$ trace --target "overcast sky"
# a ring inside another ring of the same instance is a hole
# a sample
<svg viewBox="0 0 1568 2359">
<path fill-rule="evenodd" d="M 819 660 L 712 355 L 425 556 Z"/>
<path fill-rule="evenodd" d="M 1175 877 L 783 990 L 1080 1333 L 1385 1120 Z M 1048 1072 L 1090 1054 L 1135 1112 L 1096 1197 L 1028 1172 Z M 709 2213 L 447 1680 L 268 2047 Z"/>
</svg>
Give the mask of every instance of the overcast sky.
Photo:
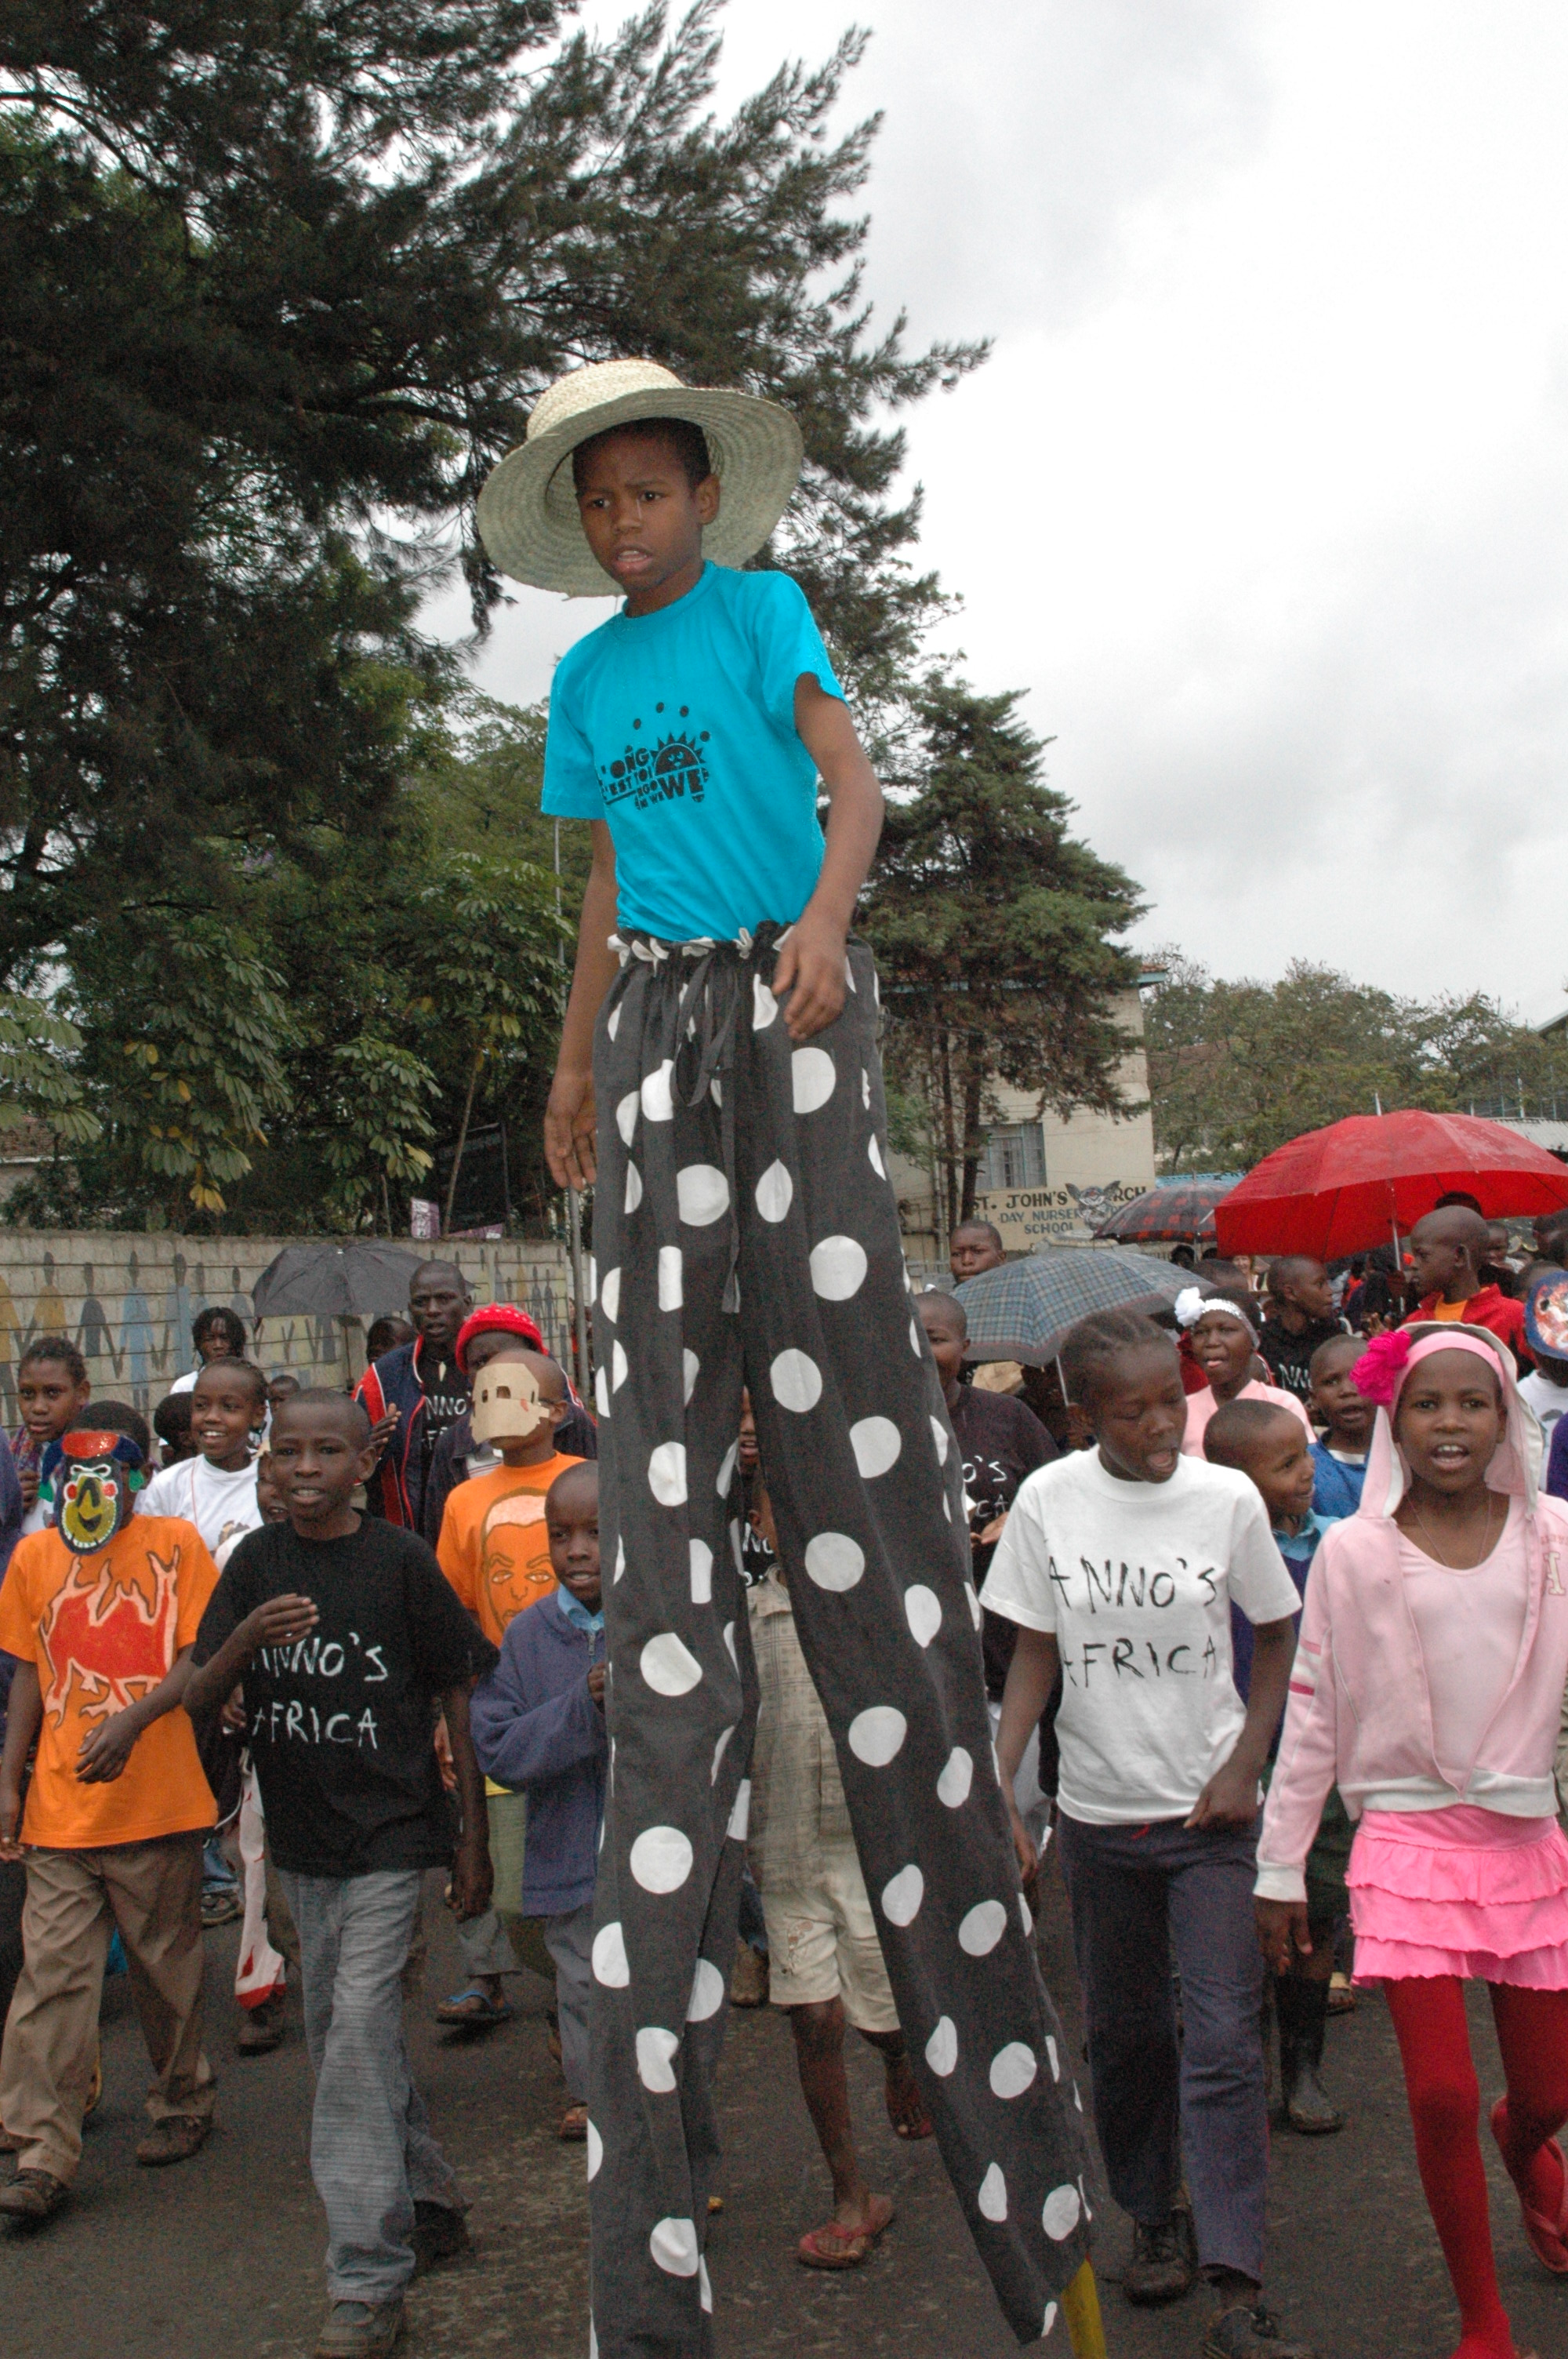
<svg viewBox="0 0 1568 2359">
<path fill-rule="evenodd" d="M 1293 955 L 1327 962 L 1400 993 L 1487 990 L 1537 1020 L 1568 1001 L 1568 16 L 1558 0 L 874 0 L 856 10 L 827 0 L 730 0 L 724 94 L 732 100 L 791 51 L 815 58 L 855 18 L 876 36 L 849 93 L 853 112 L 886 111 L 871 190 L 870 291 L 883 310 L 907 306 L 913 336 L 991 335 L 988 366 L 910 418 L 911 465 L 928 498 L 923 553 L 965 602 L 955 637 L 979 688 L 1020 687 L 1083 833 L 1140 879 L 1152 906 L 1141 942 L 1175 941 L 1224 974 L 1277 975 Z M 517 702 L 546 691 L 552 658 L 610 608 L 521 593 L 480 662 L 482 685 Z"/>
</svg>

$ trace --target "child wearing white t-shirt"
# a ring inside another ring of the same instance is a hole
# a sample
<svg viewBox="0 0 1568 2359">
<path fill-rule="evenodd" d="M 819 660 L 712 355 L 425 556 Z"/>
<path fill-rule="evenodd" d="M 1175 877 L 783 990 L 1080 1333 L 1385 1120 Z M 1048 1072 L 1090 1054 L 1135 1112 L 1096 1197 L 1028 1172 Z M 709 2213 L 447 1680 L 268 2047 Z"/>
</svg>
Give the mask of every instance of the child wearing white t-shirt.
<svg viewBox="0 0 1568 2359">
<path fill-rule="evenodd" d="M 1260 2027 L 1262 1970 L 1251 1914 L 1260 1775 L 1284 1705 L 1299 1598 L 1273 1540 L 1260 1496 L 1242 1473 L 1182 1453 L 1187 1408 L 1174 1343 L 1145 1318 L 1108 1311 L 1079 1322 L 1061 1357 L 1069 1398 L 1086 1413 L 1097 1445 L 1036 1471 L 1022 1484 L 982 1593 L 983 1605 L 1020 1625 L 997 1740 L 1005 1797 L 1061 1664 L 1059 1839 L 1087 2017 L 1097 2125 L 1113 2196 L 1134 2219 L 1134 2246 L 1123 2289 L 1139 2303 L 1179 2298 L 1200 2267 L 1220 2299 L 1203 2347 L 1215 2359 L 1312 2359 L 1260 2306 L 1268 2125 Z M 1255 1625 L 1250 1701 L 1244 1706 L 1232 1678 L 1231 1603 Z M 1026 1873 L 1033 1872 L 1033 1846 L 1014 1807 L 1015 1838 Z M 1172 1966 L 1181 1973 L 1183 2020 L 1177 2038 Z M 1192 2215 L 1176 2208 L 1184 2159 Z"/>
</svg>

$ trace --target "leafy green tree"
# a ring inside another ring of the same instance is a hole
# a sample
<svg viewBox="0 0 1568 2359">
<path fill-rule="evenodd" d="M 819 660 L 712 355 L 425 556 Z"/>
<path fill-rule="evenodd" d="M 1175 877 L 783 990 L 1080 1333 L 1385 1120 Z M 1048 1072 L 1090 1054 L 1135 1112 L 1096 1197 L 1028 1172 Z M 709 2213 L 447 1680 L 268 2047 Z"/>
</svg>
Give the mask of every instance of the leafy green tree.
<svg viewBox="0 0 1568 2359">
<path fill-rule="evenodd" d="M 917 775 L 890 809 L 862 922 L 880 959 L 887 1016 L 886 1064 L 894 1086 L 924 1104 L 932 1152 L 946 1186 L 948 1227 L 970 1213 L 998 1082 L 1033 1092 L 1065 1116 L 1081 1105 L 1118 1114 L 1127 1110 L 1115 1079 L 1128 1043 L 1110 1009 L 1111 995 L 1136 983 L 1137 964 L 1113 940 L 1142 913 L 1136 886 L 1068 832 L 1072 805 L 1043 779 L 1043 745 L 1016 716 L 1017 693 L 983 696 L 957 683 L 937 683 L 919 700 Z"/>
</svg>

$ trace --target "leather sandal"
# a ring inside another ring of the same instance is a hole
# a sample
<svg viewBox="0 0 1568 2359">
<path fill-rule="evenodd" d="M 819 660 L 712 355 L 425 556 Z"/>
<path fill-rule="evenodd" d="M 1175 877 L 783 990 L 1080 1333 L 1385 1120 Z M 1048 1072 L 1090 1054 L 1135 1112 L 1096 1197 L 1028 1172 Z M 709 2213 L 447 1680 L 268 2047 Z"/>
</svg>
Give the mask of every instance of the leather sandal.
<svg viewBox="0 0 1568 2359">
<path fill-rule="evenodd" d="M 7 2186 L 0 2189 L 0 2213 L 30 2223 L 40 2223 L 56 2212 L 67 2201 L 70 2188 L 46 2171 L 24 2169 Z"/>
<path fill-rule="evenodd" d="M 175 2164 L 194 2156 L 205 2143 L 211 2131 L 211 2120 L 200 2117 L 170 2115 L 156 2121 L 147 2134 L 136 2143 L 135 2160 L 144 2167 L 156 2168 Z"/>
<path fill-rule="evenodd" d="M 821 2270 L 846 2270 L 862 2264 L 873 2244 L 893 2219 L 892 2200 L 880 2195 L 871 2197 L 871 2219 L 861 2227 L 850 2227 L 832 2220 L 800 2238 L 796 2257 L 804 2266 Z"/>
<path fill-rule="evenodd" d="M 1562 2149 L 1555 2138 L 1546 2142 L 1563 2167 L 1563 2190 L 1556 2219 L 1536 2209 L 1515 2181 L 1527 2237 L 1538 2259 L 1555 2275 L 1568 2275 L 1568 2165 L 1564 2165 Z M 1501 2147 L 1505 2136 L 1508 2111 L 1506 2095 L 1492 2107 L 1489 2120 L 1493 2134 Z"/>
</svg>

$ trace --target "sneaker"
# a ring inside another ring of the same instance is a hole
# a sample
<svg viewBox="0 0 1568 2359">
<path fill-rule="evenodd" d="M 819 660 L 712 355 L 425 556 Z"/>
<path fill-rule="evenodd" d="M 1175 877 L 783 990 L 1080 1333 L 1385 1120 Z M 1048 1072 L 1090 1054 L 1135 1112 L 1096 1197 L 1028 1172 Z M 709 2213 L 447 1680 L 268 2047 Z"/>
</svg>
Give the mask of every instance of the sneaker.
<svg viewBox="0 0 1568 2359">
<path fill-rule="evenodd" d="M 282 1995 L 263 2000 L 254 2007 L 242 2007 L 234 2041 L 236 2052 L 242 2055 L 257 2055 L 270 2052 L 280 2045 L 285 2036 L 286 2021 L 286 2003 Z"/>
<path fill-rule="evenodd" d="M 244 1913 L 238 1885 L 213 1885 L 203 1886 L 200 1897 L 200 1919 L 204 1930 L 211 1930 L 241 1919 Z"/>
<path fill-rule="evenodd" d="M 24 2222 L 40 2223 L 56 2212 L 68 2201 L 70 2188 L 48 2172 L 35 2169 L 23 2169 L 7 2185 L 0 2189 L 0 2213 Z"/>
<path fill-rule="evenodd" d="M 1184 2206 L 1173 2211 L 1166 2222 L 1152 2226 L 1134 2222 L 1131 2256 L 1123 2276 L 1123 2288 L 1127 2300 L 1138 2306 L 1153 2306 L 1179 2299 L 1190 2290 L 1196 2274 L 1196 2251 L 1191 2214 Z"/>
<path fill-rule="evenodd" d="M 469 2248 L 470 2241 L 463 2212 L 423 2198 L 415 2200 L 416 2222 L 409 2239 L 415 2251 L 416 2270 L 425 2270 L 459 2256 Z"/>
<path fill-rule="evenodd" d="M 381 2359 L 395 2351 L 403 2334 L 406 2322 L 402 2296 L 379 2306 L 353 2300 L 333 2302 L 315 2346 L 314 2359 Z"/>
<path fill-rule="evenodd" d="M 1210 2320 L 1203 2350 L 1204 2359 L 1319 2359 L 1311 2344 L 1286 2337 L 1274 2316 L 1261 2304 L 1238 2304 L 1220 2312 Z"/>
</svg>

